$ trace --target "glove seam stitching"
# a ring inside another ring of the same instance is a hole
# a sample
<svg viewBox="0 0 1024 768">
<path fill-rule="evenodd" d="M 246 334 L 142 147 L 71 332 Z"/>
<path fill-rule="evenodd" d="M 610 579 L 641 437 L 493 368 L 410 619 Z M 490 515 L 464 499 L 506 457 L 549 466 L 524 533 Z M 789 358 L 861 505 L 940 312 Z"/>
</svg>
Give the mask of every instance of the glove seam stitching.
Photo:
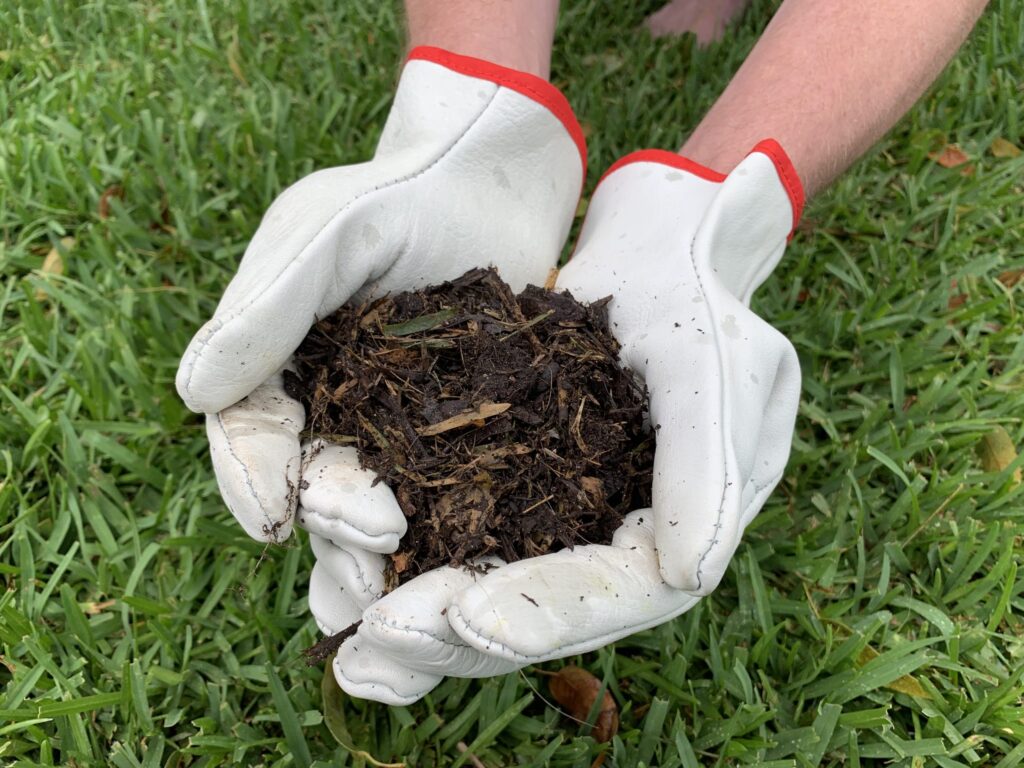
<svg viewBox="0 0 1024 768">
<path fill-rule="evenodd" d="M 437 157 L 427 165 L 416 171 L 403 177 L 395 178 L 357 195 L 332 214 L 322 227 L 315 232 L 306 244 L 302 246 L 297 256 L 293 259 L 268 283 L 267 287 L 243 306 L 235 310 L 230 317 L 221 320 L 214 330 L 210 331 L 193 357 L 193 363 L 189 371 L 189 375 L 184 385 L 185 392 L 191 393 L 191 384 L 201 352 L 209 345 L 210 339 L 225 328 L 227 324 L 235 321 L 243 312 L 251 307 L 288 271 L 301 265 L 310 246 L 339 216 L 359 201 L 375 193 L 408 183 L 420 177 L 444 160 L 462 141 L 494 103 L 502 87 L 495 83 L 495 91 L 477 114 L 453 140 L 451 144 Z"/>
<path fill-rule="evenodd" d="M 341 547 L 337 546 L 329 537 L 323 537 L 318 534 L 314 534 L 327 541 L 328 544 L 336 548 L 352 561 L 355 567 L 357 573 L 357 577 L 364 592 L 378 599 L 380 594 L 373 590 L 366 576 L 366 571 L 361 565 L 358 559 L 350 552 Z M 309 514 L 310 510 L 303 510 Z M 318 513 L 312 512 L 312 514 L 320 515 Z M 335 521 L 340 522 L 344 525 L 344 521 Z M 318 557 L 317 562 L 320 562 Z"/>
<path fill-rule="evenodd" d="M 256 502 L 265 521 L 264 527 L 265 531 L 274 532 L 274 523 L 265 507 L 256 490 L 247 464 L 240 459 L 234 450 L 233 445 L 220 414 L 214 414 L 216 422 L 223 436 L 227 452 L 241 468 L 245 483 L 252 497 Z M 233 508 L 228 504 L 229 511 L 238 519 Z M 285 521 L 289 517 L 286 509 Z M 274 540 L 278 538 L 275 533 Z"/>
<path fill-rule="evenodd" d="M 455 643 L 447 640 L 426 630 L 408 627 L 401 627 L 389 621 L 378 618 L 372 618 L 368 620 L 368 624 L 372 626 L 381 626 L 389 628 L 399 633 L 408 634 L 423 635 L 451 648 L 472 648 L 468 643 Z"/>
<path fill-rule="evenodd" d="M 714 343 L 720 378 L 723 387 L 725 382 L 724 368 L 719 345 L 719 335 L 717 329 L 717 318 L 713 304 L 704 285 L 697 262 L 695 251 L 697 233 L 695 232 L 689 243 L 689 255 L 699 289 L 711 321 L 709 324 Z M 702 568 L 704 562 L 718 542 L 718 532 L 721 527 L 725 504 L 725 500 L 728 490 L 728 460 L 723 456 L 723 472 L 722 491 L 714 525 L 714 531 L 711 541 L 698 560 L 695 576 L 697 580 L 697 592 L 702 589 Z M 719 425 L 719 431 L 723 432 L 721 445 L 726 446 L 724 416 L 724 407 L 721 411 L 720 419 L 723 423 Z M 725 401 L 720 390 L 720 403 Z"/>
</svg>

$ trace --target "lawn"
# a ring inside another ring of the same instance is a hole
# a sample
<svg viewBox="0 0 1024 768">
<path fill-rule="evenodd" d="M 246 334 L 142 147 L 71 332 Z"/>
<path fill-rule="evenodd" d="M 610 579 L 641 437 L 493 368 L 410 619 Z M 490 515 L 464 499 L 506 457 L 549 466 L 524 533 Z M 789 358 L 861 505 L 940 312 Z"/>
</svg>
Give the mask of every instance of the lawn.
<svg viewBox="0 0 1024 768">
<path fill-rule="evenodd" d="M 803 397 L 788 474 L 748 533 L 720 589 L 681 618 L 574 661 L 601 677 L 621 709 L 621 731 L 611 744 L 599 744 L 548 704 L 547 679 L 535 669 L 486 681 L 448 680 L 415 706 L 392 709 L 329 694 L 326 719 L 320 668 L 306 668 L 299 654 L 316 636 L 304 597 L 312 557 L 301 539 L 269 551 L 246 539 L 218 497 L 201 422 L 176 399 L 172 378 L 185 344 L 213 307 L 264 210 L 281 188 L 318 167 L 367 159 L 387 113 L 403 44 L 394 4 L 372 0 L 165 0 L 158 2 L 28 0 L 0 7 L 0 634 L 0 764 L 14 766 L 360 766 L 403 761 L 410 766 L 509 765 L 589 766 L 604 752 L 604 766 L 1015 766 L 1024 764 L 1024 487 L 1015 446 L 1024 445 L 1024 109 L 1024 3 L 995 0 L 966 47 L 927 96 L 867 158 L 811 204 L 783 263 L 754 300 L 758 310 L 794 341 L 804 370 Z M 770 16 L 773 2 L 757 1 L 723 44 L 698 52 L 688 40 L 654 41 L 636 27 L 657 2 L 566 1 L 552 70 L 586 127 L 591 153 L 587 192 L 618 154 L 645 146 L 676 148 L 720 91 Z M 952 143 L 967 161 L 950 169 L 936 161 Z"/>
</svg>

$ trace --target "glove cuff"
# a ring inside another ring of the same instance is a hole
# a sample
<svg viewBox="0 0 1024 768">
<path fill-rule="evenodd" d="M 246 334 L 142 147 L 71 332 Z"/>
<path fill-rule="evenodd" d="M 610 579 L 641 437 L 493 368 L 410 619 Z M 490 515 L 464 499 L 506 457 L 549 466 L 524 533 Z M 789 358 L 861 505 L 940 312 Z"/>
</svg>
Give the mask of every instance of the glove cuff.
<svg viewBox="0 0 1024 768">
<path fill-rule="evenodd" d="M 789 198 L 793 213 L 792 229 L 789 235 L 790 240 L 794 235 L 805 205 L 805 194 L 803 185 L 789 156 L 776 140 L 768 138 L 759 142 L 748 154 L 760 153 L 765 155 L 772 161 L 781 182 Z"/>
<path fill-rule="evenodd" d="M 805 194 L 803 185 L 790 158 L 782 147 L 776 140 L 768 138 L 761 141 L 748 152 L 747 156 L 757 153 L 767 156 L 774 166 L 780 181 L 789 199 L 792 211 L 792 228 L 788 239 L 793 237 L 805 204 Z M 657 163 L 683 171 L 705 180 L 721 184 L 727 178 L 727 174 L 723 174 L 677 153 L 660 149 L 644 149 L 627 154 L 614 163 L 601 177 L 599 184 L 612 174 L 627 165 L 640 162 Z"/>
<path fill-rule="evenodd" d="M 726 175 L 709 168 L 677 153 L 660 149 L 645 149 L 632 152 L 624 156 L 614 163 L 602 176 L 598 183 L 623 167 L 632 163 L 645 162 L 663 164 L 689 173 L 705 180 L 720 183 L 725 180 Z"/>
<path fill-rule="evenodd" d="M 489 81 L 524 95 L 548 110 L 560 121 L 576 145 L 580 155 L 582 166 L 586 170 L 587 160 L 586 140 L 582 129 L 568 101 L 558 88 L 538 76 L 499 65 L 485 60 L 459 54 L 444 49 L 431 46 L 417 46 L 408 53 L 407 62 L 418 60 L 431 62 L 463 75 Z"/>
</svg>

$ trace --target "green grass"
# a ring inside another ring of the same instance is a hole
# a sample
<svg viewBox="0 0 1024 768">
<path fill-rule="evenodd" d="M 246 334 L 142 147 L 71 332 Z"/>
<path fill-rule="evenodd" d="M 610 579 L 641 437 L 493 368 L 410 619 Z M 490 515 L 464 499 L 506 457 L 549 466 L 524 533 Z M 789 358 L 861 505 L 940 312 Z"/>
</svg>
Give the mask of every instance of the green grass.
<svg viewBox="0 0 1024 768">
<path fill-rule="evenodd" d="M 1024 160 L 993 156 L 993 138 L 1022 142 L 1024 8 L 1018 0 L 995 0 L 970 42 L 930 93 L 883 143 L 808 210 L 802 232 L 755 303 L 797 345 L 804 371 L 803 400 L 788 475 L 752 527 L 719 591 L 678 620 L 576 660 L 603 678 L 622 710 L 622 730 L 611 745 L 597 745 L 547 704 L 545 679 L 533 671 L 485 681 L 448 680 L 418 705 L 397 710 L 331 696 L 330 724 L 322 716 L 321 670 L 305 668 L 297 657 L 316 634 L 304 604 L 311 554 L 299 544 L 266 552 L 243 536 L 217 497 L 200 420 L 186 412 L 171 387 L 180 352 L 214 304 L 265 207 L 282 187 L 315 168 L 367 158 L 388 110 L 400 55 L 401 29 L 392 4 L 361 0 L 34 2 L 0 8 L 0 579 L 0 764 L 18 766 L 368 765 L 366 756 L 418 766 L 467 764 L 460 741 L 487 765 L 586 766 L 607 750 L 606 766 L 1016 766 L 1024 763 L 1024 495 L 1013 474 L 1024 458 L 999 471 L 985 471 L 975 450 L 997 424 L 1024 446 L 1024 284 L 998 275 L 1024 266 Z M 636 25 L 658 3 L 565 2 L 553 73 L 588 127 L 591 155 L 588 189 L 618 153 L 646 146 L 676 147 L 727 81 L 769 16 L 771 2 L 757 2 L 725 44 L 700 53 L 687 41 L 651 41 Z M 973 176 L 934 164 L 927 153 L 954 140 L 971 156 Z M 65 237 L 64 274 L 41 275 L 42 260 Z"/>
</svg>

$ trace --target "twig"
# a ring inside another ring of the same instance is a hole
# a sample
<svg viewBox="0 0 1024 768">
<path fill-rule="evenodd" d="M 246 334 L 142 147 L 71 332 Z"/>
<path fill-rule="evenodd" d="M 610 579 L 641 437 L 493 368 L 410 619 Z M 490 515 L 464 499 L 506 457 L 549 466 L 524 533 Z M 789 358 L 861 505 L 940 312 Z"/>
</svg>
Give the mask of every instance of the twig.
<svg viewBox="0 0 1024 768">
<path fill-rule="evenodd" d="M 460 753 L 465 754 L 469 762 L 476 768 L 486 768 L 485 764 L 478 759 L 474 754 L 468 751 L 468 747 L 463 741 L 459 741 L 456 746 Z"/>
<path fill-rule="evenodd" d="M 344 642 L 350 637 L 355 634 L 362 622 L 360 619 L 339 632 L 324 638 L 303 652 L 308 666 L 314 666 L 335 654 Z"/>
</svg>

